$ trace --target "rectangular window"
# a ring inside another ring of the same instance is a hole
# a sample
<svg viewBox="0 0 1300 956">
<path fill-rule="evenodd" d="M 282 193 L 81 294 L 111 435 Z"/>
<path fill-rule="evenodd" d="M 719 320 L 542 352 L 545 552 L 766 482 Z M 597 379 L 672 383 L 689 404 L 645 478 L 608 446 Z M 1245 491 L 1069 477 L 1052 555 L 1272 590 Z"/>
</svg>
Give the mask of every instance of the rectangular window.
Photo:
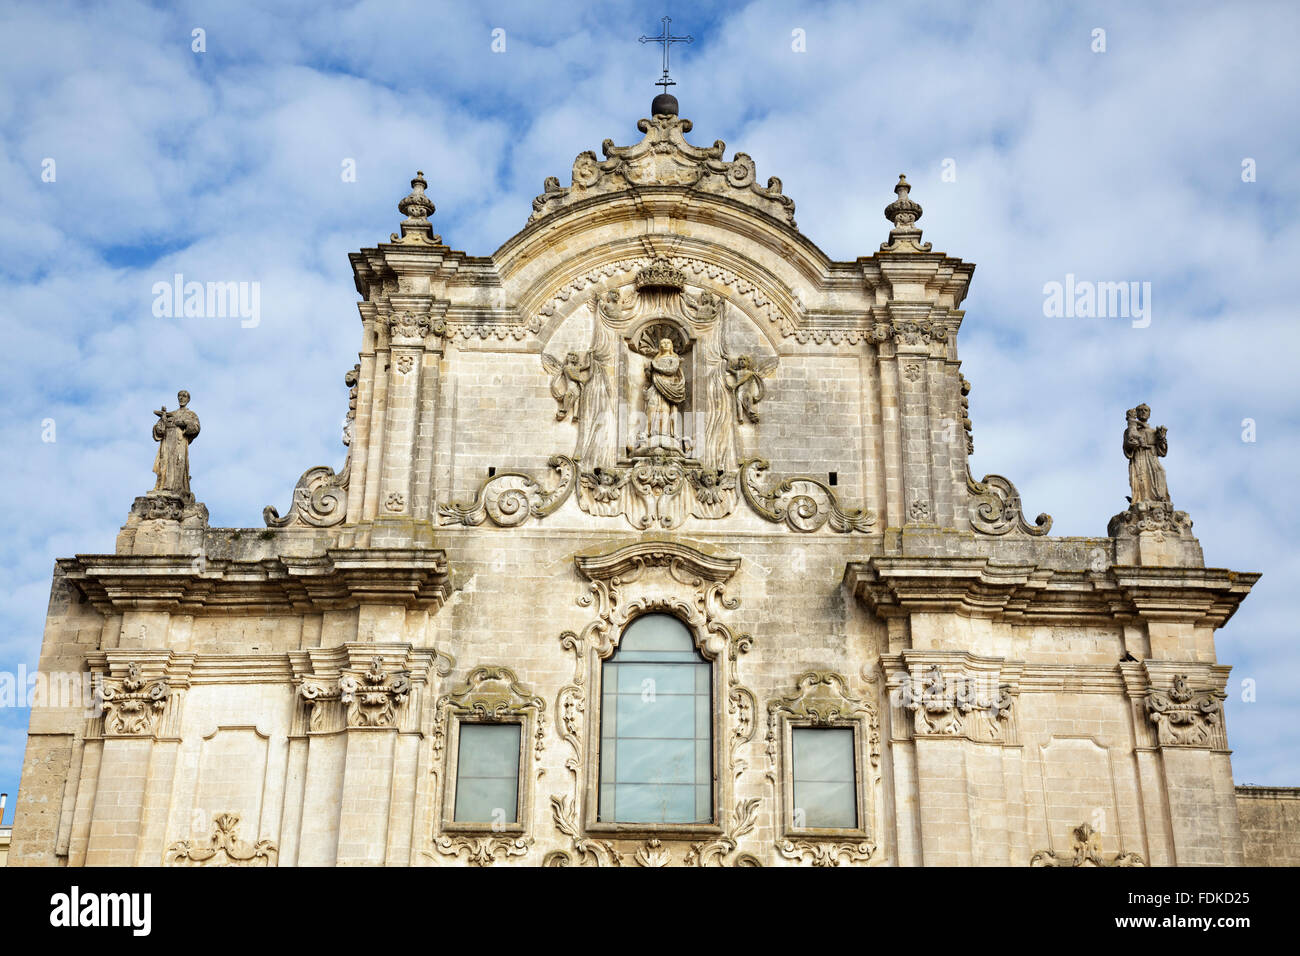
<svg viewBox="0 0 1300 956">
<path fill-rule="evenodd" d="M 459 727 L 459 742 L 456 773 L 456 787 L 453 820 L 458 823 L 510 824 L 518 821 L 519 766 L 521 743 L 521 725 L 517 723 L 461 723 Z"/>
<path fill-rule="evenodd" d="M 854 828 L 858 826 L 855 773 L 855 737 L 853 728 L 792 728 L 793 821 L 795 828 Z"/>
</svg>

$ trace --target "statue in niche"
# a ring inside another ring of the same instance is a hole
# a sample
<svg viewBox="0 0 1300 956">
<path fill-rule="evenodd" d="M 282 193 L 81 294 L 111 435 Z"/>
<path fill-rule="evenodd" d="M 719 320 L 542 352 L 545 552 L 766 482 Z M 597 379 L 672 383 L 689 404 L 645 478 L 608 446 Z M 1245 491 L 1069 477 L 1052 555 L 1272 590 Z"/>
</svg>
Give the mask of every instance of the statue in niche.
<svg viewBox="0 0 1300 956">
<path fill-rule="evenodd" d="M 153 492 L 174 494 L 187 498 L 191 497 L 188 463 L 188 450 L 190 443 L 199 435 L 200 425 L 197 415 L 187 407 L 190 400 L 189 392 L 181 389 L 178 393 L 179 409 L 169 412 L 165 406 L 153 413 L 159 418 L 153 427 L 153 437 L 159 446 L 153 470 L 158 477 Z"/>
<path fill-rule="evenodd" d="M 650 360 L 647 370 L 647 382 L 644 392 L 647 423 L 646 444 L 651 453 L 680 453 L 685 450 L 680 430 L 681 417 L 680 407 L 686 401 L 686 380 L 680 357 L 676 352 L 671 338 L 660 338 L 658 352 Z"/>
<path fill-rule="evenodd" d="M 1164 470 L 1158 459 L 1168 454 L 1167 427 L 1152 428 L 1149 424 L 1150 408 L 1145 403 L 1127 411 L 1123 445 L 1124 454 L 1129 461 L 1129 477 L 1132 494 L 1129 500 L 1134 504 L 1149 502 L 1169 503 L 1170 499 Z"/>
</svg>

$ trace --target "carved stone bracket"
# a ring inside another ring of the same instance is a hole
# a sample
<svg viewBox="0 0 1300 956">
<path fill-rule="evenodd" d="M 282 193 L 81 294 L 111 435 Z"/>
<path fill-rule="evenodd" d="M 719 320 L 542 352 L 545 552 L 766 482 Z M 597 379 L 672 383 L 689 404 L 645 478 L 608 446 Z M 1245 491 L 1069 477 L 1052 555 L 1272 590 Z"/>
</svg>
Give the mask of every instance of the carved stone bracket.
<svg viewBox="0 0 1300 956">
<path fill-rule="evenodd" d="M 430 672 L 444 677 L 453 665 L 452 660 L 440 651 L 412 651 L 408 645 L 388 646 L 382 650 L 374 644 L 356 642 L 335 648 L 309 650 L 292 654 L 291 661 L 297 680 L 297 698 L 303 704 L 295 717 L 295 733 L 331 733 L 354 728 L 393 728 L 405 731 L 415 730 L 420 712 L 418 698 L 426 685 Z"/>
<path fill-rule="evenodd" d="M 796 532 L 814 532 L 828 524 L 832 530 L 840 533 L 869 532 L 876 521 L 875 513 L 868 509 L 845 509 L 841 507 L 835 494 L 824 482 L 811 476 L 795 475 L 766 485 L 763 480 L 771 464 L 764 459 L 749 459 L 740 465 L 739 485 L 747 504 L 760 516 L 774 523 L 784 523 Z"/>
<path fill-rule="evenodd" d="M 1107 531 L 1108 537 L 1135 536 L 1144 533 L 1167 534 L 1177 537 L 1192 537 L 1192 521 L 1187 512 L 1175 510 L 1170 502 L 1133 502 L 1128 509 L 1110 518 Z"/>
<path fill-rule="evenodd" d="M 277 866 L 278 849 L 271 840 L 261 840 L 251 846 L 238 839 L 239 814 L 225 813 L 215 816 L 213 832 L 206 846 L 187 839 L 173 843 L 165 851 L 164 866 L 222 866 L 258 867 Z"/>
<path fill-rule="evenodd" d="M 1086 822 L 1072 829 L 1073 842 L 1070 853 L 1058 853 L 1053 850 L 1040 850 L 1033 854 L 1030 861 L 1031 867 L 1142 867 L 1147 865 L 1141 854 L 1122 852 L 1108 859 L 1102 853 L 1101 834 Z"/>
<path fill-rule="evenodd" d="M 1014 532 L 1032 536 L 1042 536 L 1048 534 L 1052 525 L 1052 517 L 1046 513 L 1039 514 L 1032 526 L 1024 520 L 1019 492 L 1009 480 L 999 475 L 987 475 L 978 483 L 967 470 L 967 487 L 970 494 L 969 514 L 972 530 L 978 533 L 999 536 Z"/>
<path fill-rule="evenodd" d="M 577 463 L 566 455 L 554 455 L 547 463 L 556 472 L 556 479 L 548 489 L 532 476 L 519 472 L 502 472 L 484 482 L 472 503 L 458 503 L 437 507 L 441 525 L 458 524 L 477 527 L 487 520 L 500 527 L 511 527 L 523 524 L 531 517 L 541 519 L 553 514 L 571 495 L 577 482 Z"/>
<path fill-rule="evenodd" d="M 1214 688 L 1195 690 L 1191 688 L 1186 674 L 1176 674 L 1168 691 L 1149 688 L 1146 697 L 1146 709 L 1150 720 L 1156 727 L 1158 741 L 1161 746 L 1224 747 L 1226 743 L 1223 727 L 1223 700 L 1227 699 L 1225 693 Z"/>
</svg>

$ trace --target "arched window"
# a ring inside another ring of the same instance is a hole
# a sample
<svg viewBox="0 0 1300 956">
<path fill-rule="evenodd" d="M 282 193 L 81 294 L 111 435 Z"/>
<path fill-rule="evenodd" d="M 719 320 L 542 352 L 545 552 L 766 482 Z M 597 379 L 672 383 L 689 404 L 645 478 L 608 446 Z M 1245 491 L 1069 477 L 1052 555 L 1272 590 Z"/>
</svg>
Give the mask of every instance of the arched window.
<svg viewBox="0 0 1300 956">
<path fill-rule="evenodd" d="M 634 823 L 712 823 L 712 739 L 711 666 L 697 652 L 690 630 L 678 619 L 665 613 L 640 616 L 627 627 L 613 656 L 602 664 L 602 704 L 600 714 L 600 785 L 598 819 L 603 822 Z"/>
</svg>

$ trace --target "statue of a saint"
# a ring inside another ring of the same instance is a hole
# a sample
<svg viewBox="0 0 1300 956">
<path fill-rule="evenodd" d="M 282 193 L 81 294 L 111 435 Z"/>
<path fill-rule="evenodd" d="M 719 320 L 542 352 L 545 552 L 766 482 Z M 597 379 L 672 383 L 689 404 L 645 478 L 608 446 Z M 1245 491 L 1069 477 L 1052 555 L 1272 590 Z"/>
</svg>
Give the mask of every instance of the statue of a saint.
<svg viewBox="0 0 1300 956">
<path fill-rule="evenodd" d="M 650 361 L 647 371 L 647 384 L 645 392 L 648 444 L 651 450 L 665 449 L 678 453 L 683 452 L 683 443 L 679 431 L 679 407 L 686 400 L 686 383 L 680 357 L 676 354 L 671 339 L 664 338 L 659 341 L 659 351 Z"/>
<path fill-rule="evenodd" d="M 170 412 L 164 407 L 154 412 L 158 419 L 153 428 L 153 438 L 160 443 L 153 470 L 157 476 L 154 492 L 170 493 L 187 498 L 191 497 L 188 464 L 188 445 L 199 435 L 200 425 L 197 415 L 187 407 L 191 396 L 187 391 L 181 390 L 178 394 L 179 409 Z"/>
<path fill-rule="evenodd" d="M 1150 409 L 1145 403 L 1128 411 L 1123 444 L 1124 455 L 1129 459 L 1129 477 L 1132 494 L 1130 501 L 1134 504 L 1149 502 L 1170 502 L 1164 469 L 1157 458 L 1166 456 L 1168 451 L 1167 430 L 1164 426 L 1153 428 L 1149 425 Z"/>
</svg>

